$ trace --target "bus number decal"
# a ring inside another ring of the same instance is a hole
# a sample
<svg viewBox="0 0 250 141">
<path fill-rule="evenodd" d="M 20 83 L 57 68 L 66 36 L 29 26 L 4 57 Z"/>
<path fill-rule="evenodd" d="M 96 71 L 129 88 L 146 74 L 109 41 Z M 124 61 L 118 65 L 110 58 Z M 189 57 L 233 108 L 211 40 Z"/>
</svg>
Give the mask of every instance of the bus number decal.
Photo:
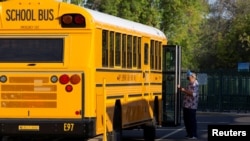
<svg viewBox="0 0 250 141">
<path fill-rule="evenodd" d="M 7 9 L 6 12 L 6 21 L 50 21 L 54 20 L 54 10 L 52 9 L 38 9 L 37 13 L 35 10 L 31 9 Z"/>
<path fill-rule="evenodd" d="M 74 123 L 64 123 L 64 131 L 68 132 L 69 131 L 73 131 L 74 129 Z"/>
</svg>

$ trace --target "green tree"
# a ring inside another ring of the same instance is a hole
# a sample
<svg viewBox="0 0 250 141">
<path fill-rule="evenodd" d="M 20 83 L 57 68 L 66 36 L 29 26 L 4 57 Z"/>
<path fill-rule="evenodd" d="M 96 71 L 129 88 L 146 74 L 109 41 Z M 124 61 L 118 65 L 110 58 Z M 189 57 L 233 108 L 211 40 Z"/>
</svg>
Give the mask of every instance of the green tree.
<svg viewBox="0 0 250 141">
<path fill-rule="evenodd" d="M 198 47 L 199 49 L 201 45 L 199 42 L 199 38 L 201 33 L 201 25 L 207 13 L 207 1 L 199 0 L 200 1 L 194 0 L 161 0 L 162 17 L 161 24 L 161 28 L 167 36 L 168 38 L 168 44 L 174 44 L 181 45 L 182 47 L 182 63 L 184 70 L 185 68 L 192 69 L 196 69 L 198 65 L 198 62 L 196 58 L 198 54 L 197 51 L 196 53 Z"/>
<path fill-rule="evenodd" d="M 218 0 L 210 6 L 210 14 L 209 14 L 205 24 L 203 26 L 203 32 L 202 37 L 200 41 L 202 45 L 203 52 L 199 53 L 199 67 L 204 69 L 209 68 L 236 68 L 238 62 L 250 62 L 249 54 L 249 41 L 250 27 L 248 23 L 250 22 L 250 0 Z"/>
<path fill-rule="evenodd" d="M 63 0 L 63 2 L 68 2 L 76 5 L 80 5 L 86 0 Z"/>
<path fill-rule="evenodd" d="M 236 64 L 239 62 L 250 62 L 250 55 L 249 57 L 250 51 L 250 6 L 250 0 L 237 0 L 234 5 L 234 15 L 232 19 L 232 22 L 230 31 L 228 34 L 226 39 L 228 39 L 227 42 L 229 47 L 234 51 L 233 54 L 234 56 L 238 56 L 237 57 L 234 63 Z"/>
<path fill-rule="evenodd" d="M 205 0 L 168 0 L 88 0 L 84 2 L 84 6 L 93 9 L 116 16 L 156 27 L 161 29 L 165 33 L 168 38 L 168 44 L 177 44 L 183 46 L 183 64 L 184 68 L 188 68 L 192 69 L 197 67 L 197 61 L 196 57 L 199 55 L 196 51 L 202 46 L 199 40 L 200 34 L 201 32 L 200 27 L 205 17 L 207 5 L 207 1 Z M 77 2 L 72 1 L 73 3 L 77 4 Z"/>
<path fill-rule="evenodd" d="M 107 1 L 102 1 L 99 6 L 99 11 L 106 13 L 123 18 L 137 22 L 153 26 L 158 27 L 161 19 L 161 15 L 158 9 L 159 9 L 159 4 L 158 0 L 105 0 Z"/>
</svg>

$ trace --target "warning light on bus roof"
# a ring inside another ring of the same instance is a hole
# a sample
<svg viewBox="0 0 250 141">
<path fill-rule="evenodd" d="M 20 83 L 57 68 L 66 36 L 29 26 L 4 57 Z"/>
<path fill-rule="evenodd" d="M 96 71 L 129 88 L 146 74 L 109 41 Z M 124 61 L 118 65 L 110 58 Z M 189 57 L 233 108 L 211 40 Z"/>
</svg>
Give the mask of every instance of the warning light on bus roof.
<svg viewBox="0 0 250 141">
<path fill-rule="evenodd" d="M 72 15 L 66 15 L 62 16 L 62 23 L 67 24 L 71 24 L 73 22 L 73 18 Z"/>
<path fill-rule="evenodd" d="M 85 17 L 80 14 L 65 14 L 61 16 L 61 25 L 62 27 L 73 28 L 81 27 L 85 27 L 86 25 Z"/>
</svg>

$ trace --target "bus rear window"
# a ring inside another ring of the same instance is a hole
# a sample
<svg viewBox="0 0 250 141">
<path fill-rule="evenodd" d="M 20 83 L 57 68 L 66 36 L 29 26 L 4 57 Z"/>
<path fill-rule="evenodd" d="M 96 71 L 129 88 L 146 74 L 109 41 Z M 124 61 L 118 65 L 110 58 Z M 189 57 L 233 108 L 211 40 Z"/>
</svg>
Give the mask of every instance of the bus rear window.
<svg viewBox="0 0 250 141">
<path fill-rule="evenodd" d="M 37 62 L 44 63 L 42 62 L 51 63 L 56 63 L 63 62 L 63 50 L 64 40 L 61 38 L 10 38 L 0 38 L 0 62 L 21 62 L 19 63 L 26 62 Z"/>
</svg>

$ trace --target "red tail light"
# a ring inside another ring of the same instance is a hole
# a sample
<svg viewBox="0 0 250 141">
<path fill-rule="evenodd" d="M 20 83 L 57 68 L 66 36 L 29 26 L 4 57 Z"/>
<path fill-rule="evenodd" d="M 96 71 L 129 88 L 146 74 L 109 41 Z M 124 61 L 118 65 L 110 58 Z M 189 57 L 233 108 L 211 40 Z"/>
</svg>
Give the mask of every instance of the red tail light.
<svg viewBox="0 0 250 141">
<path fill-rule="evenodd" d="M 75 111 L 76 116 L 77 115 L 81 115 L 81 110 L 77 111 Z"/>
<path fill-rule="evenodd" d="M 81 15 L 79 14 L 74 16 L 74 20 L 75 24 L 81 25 L 79 24 L 85 24 L 85 18 Z"/>
<path fill-rule="evenodd" d="M 71 92 L 73 89 L 72 85 L 67 85 L 65 88 L 65 89 L 67 92 Z"/>
<path fill-rule="evenodd" d="M 70 77 L 66 74 L 65 74 L 61 76 L 60 75 L 59 82 L 62 84 L 66 84 L 70 81 Z"/>
</svg>

